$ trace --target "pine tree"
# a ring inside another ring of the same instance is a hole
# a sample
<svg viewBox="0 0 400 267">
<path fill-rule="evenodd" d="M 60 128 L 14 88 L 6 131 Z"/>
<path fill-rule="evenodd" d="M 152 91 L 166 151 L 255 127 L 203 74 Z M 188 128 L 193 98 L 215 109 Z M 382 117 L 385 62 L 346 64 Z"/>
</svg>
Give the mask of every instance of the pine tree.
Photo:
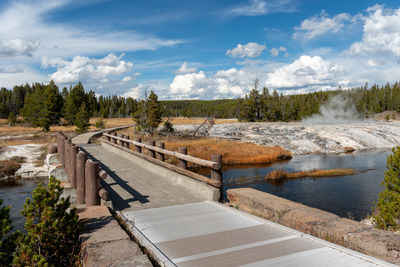
<svg viewBox="0 0 400 267">
<path fill-rule="evenodd" d="M 385 172 L 385 177 L 382 183 L 386 188 L 379 194 L 379 198 L 375 208 L 373 219 L 377 227 L 381 229 L 385 229 L 396 230 L 400 228 L 400 146 L 392 149 L 393 154 L 389 155 L 387 159 L 387 168 Z"/>
<path fill-rule="evenodd" d="M 90 125 L 89 121 L 90 117 L 89 113 L 86 107 L 86 103 L 83 102 L 78 112 L 74 121 L 75 126 L 77 127 L 75 130 L 81 133 L 87 131 L 90 126 Z"/>
<path fill-rule="evenodd" d="M 158 127 L 162 120 L 161 117 L 162 117 L 161 108 L 160 104 L 158 100 L 158 96 L 151 90 L 149 97 L 139 103 L 139 107 L 137 112 L 132 115 L 136 123 L 136 130 L 141 131 L 148 133 L 154 133 Z"/>
<path fill-rule="evenodd" d="M 12 229 L 11 221 L 9 213 L 11 207 L 2 206 L 3 201 L 4 200 L 0 199 L 0 266 L 7 266 L 11 265 L 13 258 L 13 254 L 16 248 L 16 240 L 21 235 L 19 231 L 9 234 Z"/>
<path fill-rule="evenodd" d="M 26 221 L 25 228 L 28 231 L 20 239 L 13 261 L 14 266 L 73 266 L 76 260 L 76 256 L 79 248 L 78 242 L 79 234 L 82 228 L 82 223 L 79 221 L 76 208 L 70 209 L 70 202 L 69 197 L 66 199 L 60 197 L 63 191 L 59 181 L 52 177 L 49 180 L 48 189 L 40 185 L 33 190 L 32 199 L 27 199 L 21 214 L 25 217 Z"/>
<path fill-rule="evenodd" d="M 65 101 L 64 112 L 64 117 L 70 124 L 74 124 L 74 121 L 76 117 L 77 112 L 78 112 L 83 102 L 87 102 L 87 96 L 85 93 L 83 85 L 80 82 L 72 88 L 69 92 L 67 97 Z"/>
</svg>

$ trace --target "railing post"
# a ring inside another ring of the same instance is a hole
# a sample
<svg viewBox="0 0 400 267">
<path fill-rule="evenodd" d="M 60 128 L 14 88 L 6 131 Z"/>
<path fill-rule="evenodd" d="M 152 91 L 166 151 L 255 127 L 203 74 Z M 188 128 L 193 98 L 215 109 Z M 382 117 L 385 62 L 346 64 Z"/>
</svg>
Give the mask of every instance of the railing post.
<svg viewBox="0 0 400 267">
<path fill-rule="evenodd" d="M 121 140 L 120 141 L 120 145 L 123 147 L 125 147 L 125 141 Z M 120 137 L 125 139 L 125 134 L 121 134 L 121 136 Z"/>
<path fill-rule="evenodd" d="M 70 150 L 71 144 L 69 139 L 66 143 L 65 148 L 65 170 L 67 175 L 67 179 L 69 183 L 71 182 L 70 171 Z"/>
<path fill-rule="evenodd" d="M 76 192 L 76 200 L 77 204 L 84 204 L 85 202 L 85 165 L 87 157 L 87 154 L 81 151 L 77 154 L 76 155 Z"/>
<path fill-rule="evenodd" d="M 150 156 L 153 158 L 155 158 L 155 151 L 150 149 L 148 149 L 149 151 Z M 153 140 L 151 140 L 147 143 L 151 146 L 155 146 L 155 141 Z"/>
<path fill-rule="evenodd" d="M 72 144 L 70 148 L 70 175 L 71 181 L 70 179 L 71 186 L 72 188 L 76 188 L 76 155 L 78 152 L 78 148 L 76 145 Z"/>
<path fill-rule="evenodd" d="M 60 134 L 59 146 L 59 150 L 58 150 L 60 161 L 63 167 L 64 165 L 65 167 L 65 151 L 64 153 L 65 147 L 65 143 L 66 137 L 64 135 Z"/>
<path fill-rule="evenodd" d="M 220 196 L 220 201 L 222 201 L 223 197 L 223 180 L 222 161 L 222 154 L 215 154 L 211 155 L 211 161 L 217 162 L 218 163 L 216 167 L 211 168 L 211 179 L 219 182 Z"/>
<path fill-rule="evenodd" d="M 135 145 L 135 152 L 141 153 L 142 152 L 142 148 L 139 146 Z M 142 139 L 141 141 L 141 138 L 135 138 L 134 141 L 140 143 L 141 143 Z"/>
<path fill-rule="evenodd" d="M 117 139 L 115 138 L 113 138 L 113 143 L 116 144 L 117 144 Z M 114 136 L 117 136 L 117 134 L 115 131 Z"/>
<path fill-rule="evenodd" d="M 111 141 L 111 137 L 110 136 L 106 136 L 107 141 L 111 142 L 109 141 Z M 106 133 L 110 135 L 112 133 L 108 132 Z"/>
<path fill-rule="evenodd" d="M 156 159 L 161 160 L 159 161 L 164 161 L 165 159 L 165 157 L 163 153 L 157 152 L 156 153 Z M 164 149 L 165 145 L 163 142 L 156 142 L 156 147 L 163 149 Z"/>
<path fill-rule="evenodd" d="M 99 188 L 98 167 L 98 163 L 90 160 L 86 160 L 85 171 L 85 200 L 86 206 L 93 206 L 100 205 L 100 198 L 98 194 Z"/>
<path fill-rule="evenodd" d="M 178 167 L 183 169 L 187 169 L 187 161 L 180 159 L 178 159 Z M 187 147 L 179 147 L 178 150 L 179 153 L 187 155 Z"/>
<path fill-rule="evenodd" d="M 129 142 L 125 142 L 125 147 L 129 149 L 130 149 L 130 143 Z M 130 140 L 130 137 L 127 135 L 125 138 L 129 140 Z"/>
</svg>

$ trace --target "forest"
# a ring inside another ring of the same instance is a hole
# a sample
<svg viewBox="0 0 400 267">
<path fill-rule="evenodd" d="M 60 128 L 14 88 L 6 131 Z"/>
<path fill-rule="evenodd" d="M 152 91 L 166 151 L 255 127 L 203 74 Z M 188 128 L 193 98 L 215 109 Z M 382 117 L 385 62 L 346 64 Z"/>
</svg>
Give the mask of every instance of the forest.
<svg viewBox="0 0 400 267">
<path fill-rule="evenodd" d="M 257 80 L 251 92 L 242 98 L 236 99 L 208 100 L 169 100 L 159 101 L 162 115 L 166 117 L 176 117 L 180 116 L 195 117 L 237 118 L 242 121 L 297 121 L 319 112 L 319 107 L 332 97 L 338 95 L 342 95 L 348 104 L 354 106 L 357 111 L 364 116 L 389 110 L 400 111 L 400 84 L 397 82 L 393 84 L 377 85 L 357 87 L 348 90 L 318 91 L 306 94 L 292 95 L 283 95 L 274 90 L 270 92 L 267 87 L 259 91 Z M 42 84 L 38 83 L 13 86 L 11 90 L 4 88 L 0 88 L 0 118 L 7 118 L 11 115 L 22 116 L 29 122 L 46 117 L 49 125 L 59 123 L 72 124 L 81 108 L 90 117 L 112 118 L 121 117 L 131 117 L 140 107 L 141 100 L 114 95 L 97 97 L 93 90 L 86 91 L 81 83 L 76 84 L 68 89 L 64 87 L 61 91 L 52 80 L 49 84 Z"/>
</svg>

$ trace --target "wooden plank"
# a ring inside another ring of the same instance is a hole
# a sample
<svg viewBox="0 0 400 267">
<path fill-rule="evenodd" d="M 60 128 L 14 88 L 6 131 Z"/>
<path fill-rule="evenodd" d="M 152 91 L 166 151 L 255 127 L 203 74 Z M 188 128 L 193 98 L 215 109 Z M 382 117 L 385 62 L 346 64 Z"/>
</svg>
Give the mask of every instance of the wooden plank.
<svg viewBox="0 0 400 267">
<path fill-rule="evenodd" d="M 151 162 L 159 165 L 174 171 L 185 175 L 194 179 L 208 184 L 215 187 L 220 188 L 222 185 L 220 181 L 213 180 L 207 177 L 191 172 L 192 171 L 182 169 L 176 166 L 156 159 L 148 156 L 144 154 L 136 152 L 132 150 L 120 146 L 106 140 L 101 140 L 104 142 L 108 144 L 123 150 L 134 155 L 145 159 Z"/>
<path fill-rule="evenodd" d="M 202 166 L 212 168 L 219 168 L 220 164 L 217 162 L 201 159 L 188 155 L 183 154 L 175 151 L 172 151 L 160 148 L 143 143 L 133 141 L 133 140 L 126 139 L 103 133 L 104 136 L 111 137 L 118 140 L 128 142 L 136 146 L 143 147 L 149 150 L 161 153 L 166 155 L 173 156 L 179 159 L 185 160 Z"/>
</svg>

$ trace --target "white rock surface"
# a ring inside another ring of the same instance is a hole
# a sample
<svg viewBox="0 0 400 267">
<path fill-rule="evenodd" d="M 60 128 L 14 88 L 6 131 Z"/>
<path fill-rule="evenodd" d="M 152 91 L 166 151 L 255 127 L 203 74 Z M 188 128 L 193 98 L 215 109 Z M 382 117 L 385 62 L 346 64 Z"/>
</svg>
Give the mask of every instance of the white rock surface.
<svg viewBox="0 0 400 267">
<path fill-rule="evenodd" d="M 394 147 L 400 144 L 400 122 L 369 122 L 333 124 L 315 124 L 293 123 L 244 123 L 222 124 L 216 124 L 211 127 L 206 135 L 212 137 L 234 139 L 264 145 L 272 146 L 277 145 L 289 150 L 296 154 L 321 153 L 339 153 L 344 152 L 344 147 L 352 147 L 357 150 L 376 149 L 385 149 Z M 175 125 L 174 128 L 178 131 L 189 131 L 197 129 L 198 125 Z"/>
<path fill-rule="evenodd" d="M 4 148 L 5 150 L 0 156 L 0 160 L 4 160 L 9 159 L 14 156 L 25 157 L 27 158 L 25 163 L 22 164 L 20 169 L 15 173 L 23 178 L 28 178 L 42 176 L 48 176 L 48 169 L 45 163 L 41 166 L 37 167 L 34 162 L 38 160 L 42 152 L 39 148 L 43 145 L 35 144 L 25 144 L 21 145 L 8 146 Z"/>
</svg>

